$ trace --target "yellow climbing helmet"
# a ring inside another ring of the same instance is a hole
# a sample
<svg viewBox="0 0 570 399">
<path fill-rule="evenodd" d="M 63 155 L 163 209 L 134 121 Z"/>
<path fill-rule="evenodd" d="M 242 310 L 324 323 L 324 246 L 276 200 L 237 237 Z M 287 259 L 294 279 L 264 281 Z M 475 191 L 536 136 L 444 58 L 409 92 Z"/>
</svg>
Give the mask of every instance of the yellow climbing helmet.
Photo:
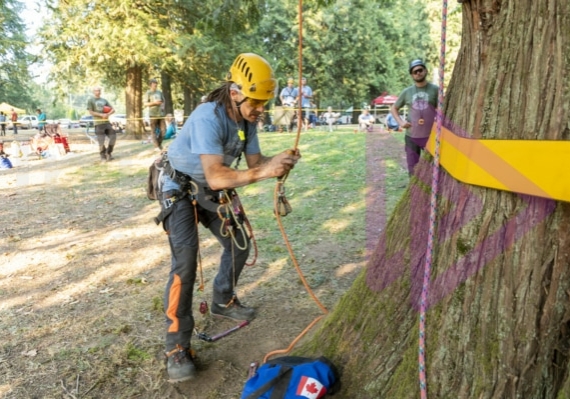
<svg viewBox="0 0 570 399">
<path fill-rule="evenodd" d="M 243 53 L 238 55 L 231 67 L 226 79 L 237 84 L 244 95 L 250 98 L 260 100 L 269 100 L 275 96 L 276 81 L 274 78 L 272 69 L 268 62 L 262 57 L 253 53 Z"/>
</svg>

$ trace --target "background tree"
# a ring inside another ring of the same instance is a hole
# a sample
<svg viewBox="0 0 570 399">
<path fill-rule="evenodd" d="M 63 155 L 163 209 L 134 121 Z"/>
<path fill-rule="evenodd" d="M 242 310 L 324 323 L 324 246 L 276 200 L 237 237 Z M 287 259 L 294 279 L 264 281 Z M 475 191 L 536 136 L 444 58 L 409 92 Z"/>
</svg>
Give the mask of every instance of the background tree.
<svg viewBox="0 0 570 399">
<path fill-rule="evenodd" d="M 129 121 L 126 131 L 140 137 L 142 130 L 142 95 L 146 87 L 142 82 L 151 74 L 167 73 L 171 78 L 178 76 L 178 71 L 170 67 L 182 64 L 187 68 L 192 61 L 192 55 L 184 52 L 180 44 L 197 29 L 202 28 L 215 38 L 243 28 L 243 24 L 249 20 L 254 20 L 257 14 L 251 2 L 236 3 L 219 0 L 207 4 L 194 2 L 123 0 L 118 1 L 104 0 L 95 3 L 87 0 L 75 0 L 61 1 L 53 0 L 48 3 L 52 15 L 40 35 L 48 56 L 53 59 L 55 65 L 52 75 L 57 82 L 69 82 L 69 74 L 72 70 L 76 76 L 84 76 L 88 86 L 101 82 L 111 87 L 125 87 L 127 117 Z"/>
<path fill-rule="evenodd" d="M 570 205 L 566 203 L 461 184 L 441 170 L 435 253 L 431 276 L 427 314 L 426 349 L 429 398 L 555 398 L 570 397 L 564 384 L 568 377 L 570 294 Z M 457 133 L 485 139 L 568 140 L 570 97 L 569 83 L 570 66 L 566 57 L 570 52 L 570 2 L 557 2 L 472 0 L 463 3 L 463 42 L 447 95 L 445 114 L 453 123 L 448 125 Z M 343 398 L 419 398 L 418 359 L 418 313 L 428 235 L 430 165 L 426 155 L 419 164 L 408 190 L 392 216 L 366 270 L 340 302 L 321 330 L 304 348 L 305 352 L 323 352 L 343 366 Z"/>
<path fill-rule="evenodd" d="M 220 0 L 204 3 L 168 0 L 156 1 L 127 0 L 90 2 L 86 0 L 48 1 L 51 14 L 40 32 L 46 58 L 55 64 L 49 81 L 59 84 L 60 97 L 65 98 L 69 87 L 76 87 L 80 93 L 95 83 L 103 83 L 107 90 L 126 91 L 127 118 L 141 120 L 143 108 L 139 100 L 149 77 L 168 76 L 170 83 L 161 88 L 173 108 L 183 108 L 187 116 L 202 96 L 214 88 L 225 75 L 227 67 L 237 53 L 247 51 L 258 52 L 271 60 L 282 86 L 287 76 L 297 76 L 298 62 L 298 2 L 292 0 L 280 1 L 274 0 L 231 2 Z M 345 107 L 367 103 L 385 90 L 395 94 L 408 84 L 406 63 L 412 58 L 436 53 L 430 37 L 424 2 L 399 0 L 360 1 L 337 0 L 339 1 L 305 1 L 304 18 L 304 68 L 316 93 L 319 106 L 334 105 Z M 135 132 L 142 126 L 135 124 Z"/>
<path fill-rule="evenodd" d="M 436 53 L 434 44 L 429 34 L 430 27 L 426 17 L 424 2 L 395 0 L 384 1 L 338 0 L 324 5 L 317 5 L 311 2 L 305 4 L 303 12 L 303 71 L 315 93 L 315 103 L 322 109 L 329 105 L 345 108 L 367 104 L 384 91 L 397 92 L 410 83 L 406 65 L 411 59 Z M 269 55 L 275 67 L 277 76 L 283 86 L 288 76 L 298 77 L 298 49 L 299 45 L 298 30 L 298 2 L 293 0 L 279 1 L 267 1 L 265 14 L 253 36 L 257 41 L 255 48 L 259 48 L 261 53 Z"/>
<path fill-rule="evenodd" d="M 28 40 L 25 34 L 25 27 L 20 17 L 23 6 L 21 2 L 14 0 L 2 0 L 0 3 L 0 102 L 7 102 L 17 107 L 30 110 L 35 109 L 32 103 L 28 88 L 28 83 L 31 79 L 28 67 L 32 60 L 30 54 L 25 50 L 28 44 Z"/>
</svg>

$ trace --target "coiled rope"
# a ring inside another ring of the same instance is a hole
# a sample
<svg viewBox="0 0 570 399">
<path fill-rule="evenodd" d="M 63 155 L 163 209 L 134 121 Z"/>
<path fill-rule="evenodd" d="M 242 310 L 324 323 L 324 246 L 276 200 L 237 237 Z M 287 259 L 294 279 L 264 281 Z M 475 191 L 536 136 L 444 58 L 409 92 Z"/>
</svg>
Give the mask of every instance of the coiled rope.
<svg viewBox="0 0 570 399">
<path fill-rule="evenodd" d="M 421 399 L 427 399 L 427 388 L 425 358 L 425 342 L 426 314 L 428 306 L 428 296 L 434 246 L 437 210 L 437 196 L 439 183 L 441 131 L 443 119 L 444 87 L 444 73 L 446 46 L 447 0 L 443 0 L 441 38 L 440 57 L 439 68 L 439 82 L 438 103 L 436 121 L 436 130 L 431 189 L 430 204 L 429 231 L 425 262 L 422 291 L 421 295 L 419 329 L 419 374 Z"/>
</svg>

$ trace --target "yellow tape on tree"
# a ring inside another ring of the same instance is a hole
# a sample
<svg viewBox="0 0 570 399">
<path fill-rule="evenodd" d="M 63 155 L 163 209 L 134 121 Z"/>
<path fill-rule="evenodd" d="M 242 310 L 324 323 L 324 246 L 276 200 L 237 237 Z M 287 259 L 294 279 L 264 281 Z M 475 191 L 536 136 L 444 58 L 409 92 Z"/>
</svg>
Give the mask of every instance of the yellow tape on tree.
<svg viewBox="0 0 570 399">
<path fill-rule="evenodd" d="M 570 141 L 520 140 L 479 140 L 459 137 L 449 130 L 442 127 L 440 154 L 440 163 L 448 173 L 458 180 L 469 184 L 570 202 L 570 180 L 567 175 L 570 152 Z M 435 123 L 426 149 L 433 155 L 435 140 Z"/>
</svg>

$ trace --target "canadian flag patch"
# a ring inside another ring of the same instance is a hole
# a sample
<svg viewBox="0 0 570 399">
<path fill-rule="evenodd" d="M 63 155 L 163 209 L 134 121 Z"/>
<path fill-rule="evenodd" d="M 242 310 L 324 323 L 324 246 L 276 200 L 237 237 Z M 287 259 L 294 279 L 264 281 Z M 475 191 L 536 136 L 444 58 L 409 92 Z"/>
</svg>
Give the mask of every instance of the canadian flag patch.
<svg viewBox="0 0 570 399">
<path fill-rule="evenodd" d="M 322 397 L 326 394 L 326 387 L 317 380 L 313 378 L 305 376 L 302 376 L 299 384 L 297 390 L 296 395 L 305 397 L 309 399 L 318 399 Z"/>
</svg>

